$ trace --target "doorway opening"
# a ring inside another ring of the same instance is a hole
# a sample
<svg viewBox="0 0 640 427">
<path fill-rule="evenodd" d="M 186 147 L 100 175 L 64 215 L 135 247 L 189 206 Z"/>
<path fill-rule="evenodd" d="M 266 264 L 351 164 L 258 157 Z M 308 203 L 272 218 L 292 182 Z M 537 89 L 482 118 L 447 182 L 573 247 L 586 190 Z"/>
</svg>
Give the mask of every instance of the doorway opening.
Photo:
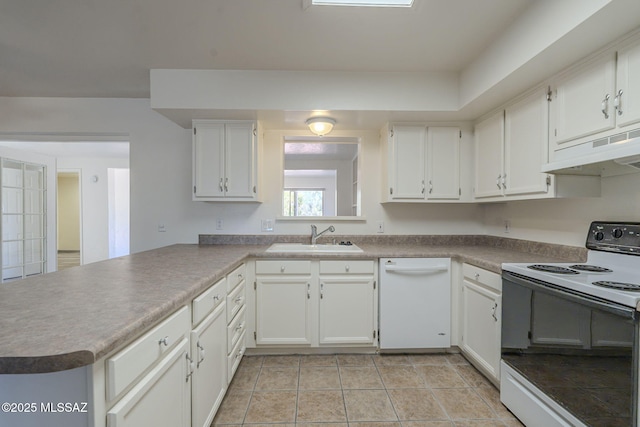
<svg viewBox="0 0 640 427">
<path fill-rule="evenodd" d="M 82 264 L 81 257 L 81 210 L 80 197 L 81 193 L 80 184 L 80 171 L 59 169 L 57 173 L 57 254 L 58 270 L 74 267 Z"/>
</svg>

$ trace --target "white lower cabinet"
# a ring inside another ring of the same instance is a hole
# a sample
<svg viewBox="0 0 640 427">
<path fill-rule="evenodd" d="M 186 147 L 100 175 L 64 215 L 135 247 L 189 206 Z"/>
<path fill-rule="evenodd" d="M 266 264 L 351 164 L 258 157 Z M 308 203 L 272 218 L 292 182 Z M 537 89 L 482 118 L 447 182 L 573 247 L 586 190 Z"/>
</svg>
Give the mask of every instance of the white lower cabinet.
<svg viewBox="0 0 640 427">
<path fill-rule="evenodd" d="M 496 384 L 500 381 L 501 324 L 501 275 L 467 264 L 463 264 L 463 273 L 461 310 L 462 314 L 461 350 L 473 364 Z"/>
<path fill-rule="evenodd" d="M 377 326 L 377 297 L 375 268 L 375 261 L 369 260 L 256 260 L 255 296 L 256 300 L 256 327 L 255 340 L 257 346 L 303 346 L 308 347 L 331 346 L 375 346 Z"/>
<path fill-rule="evenodd" d="M 192 377 L 192 385 L 191 389 L 192 397 L 192 427 L 206 427 L 210 426 L 227 390 L 227 338 L 226 305 L 223 301 L 208 317 L 191 332 L 191 356 L 195 365 Z"/>
<path fill-rule="evenodd" d="M 311 345 L 311 262 L 306 260 L 257 260 L 256 265 L 256 344 L 263 345 Z"/>
<path fill-rule="evenodd" d="M 107 413 L 107 427 L 114 427 L 165 426 L 170 427 L 182 427 L 190 425 L 190 400 L 191 394 L 189 377 L 190 365 L 187 358 L 189 351 L 189 340 L 185 338 L 172 350 L 114 406 Z"/>
<path fill-rule="evenodd" d="M 368 344 L 373 345 L 376 337 L 375 309 L 377 302 L 373 273 L 374 267 L 374 261 L 320 261 L 319 343 L 320 344 Z"/>
</svg>

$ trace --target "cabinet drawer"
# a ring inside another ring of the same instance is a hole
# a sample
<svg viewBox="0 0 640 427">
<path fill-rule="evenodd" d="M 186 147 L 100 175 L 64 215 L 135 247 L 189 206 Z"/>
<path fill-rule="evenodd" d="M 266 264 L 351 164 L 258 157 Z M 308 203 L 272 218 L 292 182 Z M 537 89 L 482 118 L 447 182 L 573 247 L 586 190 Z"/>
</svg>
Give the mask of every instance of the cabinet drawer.
<svg viewBox="0 0 640 427">
<path fill-rule="evenodd" d="M 166 353 L 172 349 L 183 337 L 187 336 L 190 329 L 190 319 L 188 307 L 184 307 L 120 352 L 107 360 L 107 398 L 110 402 L 123 391 Z"/>
<path fill-rule="evenodd" d="M 236 345 L 227 357 L 228 381 L 230 383 L 240 363 L 246 347 L 245 347 L 244 343 L 245 339 L 245 335 L 243 333 L 238 340 Z"/>
<path fill-rule="evenodd" d="M 234 289 L 241 283 L 242 283 L 246 276 L 246 267 L 244 263 L 227 275 L 227 292 L 231 292 Z"/>
<path fill-rule="evenodd" d="M 242 335 L 243 335 L 246 328 L 245 313 L 245 306 L 243 306 L 238 314 L 228 326 L 227 337 L 227 347 L 230 351 L 235 346 Z"/>
<path fill-rule="evenodd" d="M 238 286 L 234 291 L 227 296 L 227 323 L 231 322 L 232 320 L 245 304 L 245 286 Z"/>
<path fill-rule="evenodd" d="M 208 289 L 193 300 L 192 307 L 193 312 L 192 315 L 192 319 L 193 325 L 197 325 L 211 312 L 221 303 L 225 301 L 226 293 L 226 279 L 221 279 Z"/>
<path fill-rule="evenodd" d="M 481 268 L 465 263 L 463 266 L 463 273 L 464 277 L 468 279 L 482 284 L 500 293 L 501 293 L 502 289 L 502 282 L 501 275 L 497 274 Z"/>
<path fill-rule="evenodd" d="M 326 261 L 320 261 L 320 274 L 374 274 L 374 260 L 328 260 Z"/>
<path fill-rule="evenodd" d="M 311 273 L 311 260 L 256 260 L 256 274 L 282 274 L 303 275 L 307 275 Z"/>
</svg>

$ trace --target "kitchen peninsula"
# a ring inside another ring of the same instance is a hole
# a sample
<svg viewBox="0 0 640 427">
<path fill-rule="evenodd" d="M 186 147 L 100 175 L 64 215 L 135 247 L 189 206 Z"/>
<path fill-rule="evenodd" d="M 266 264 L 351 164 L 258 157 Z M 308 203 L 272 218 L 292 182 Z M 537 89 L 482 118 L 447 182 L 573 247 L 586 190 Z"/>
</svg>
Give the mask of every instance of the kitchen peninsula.
<svg viewBox="0 0 640 427">
<path fill-rule="evenodd" d="M 3 380 L 26 378 L 32 374 L 55 373 L 84 369 L 89 386 L 84 399 L 89 401 L 90 415 L 104 423 L 104 413 L 109 409 L 104 396 L 96 396 L 90 391 L 99 376 L 104 383 L 105 360 L 175 313 L 191 306 L 192 300 L 252 258 L 301 258 L 298 254 L 283 254 L 265 253 L 266 249 L 276 236 L 269 236 L 269 242 L 257 236 L 200 236 L 200 245 L 174 245 L 2 285 L 0 289 L 0 386 L 0 396 L 6 400 L 12 391 L 3 390 Z M 554 245 L 484 236 L 339 236 L 356 242 L 364 251 L 356 254 L 340 254 L 340 259 L 377 259 L 381 257 L 450 257 L 454 262 L 470 264 L 499 274 L 501 262 L 517 262 L 558 260 L 579 261 L 587 254 L 583 248 Z M 305 258 L 337 258 L 330 254 L 304 254 Z M 254 273 L 246 268 L 247 283 Z M 299 236 L 279 236 L 288 241 Z"/>
</svg>

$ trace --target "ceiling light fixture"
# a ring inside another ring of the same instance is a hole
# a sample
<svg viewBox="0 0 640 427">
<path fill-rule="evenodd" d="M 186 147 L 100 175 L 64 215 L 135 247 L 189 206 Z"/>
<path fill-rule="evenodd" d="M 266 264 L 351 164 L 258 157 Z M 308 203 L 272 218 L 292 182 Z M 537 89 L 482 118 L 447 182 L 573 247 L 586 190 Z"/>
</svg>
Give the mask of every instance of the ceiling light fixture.
<svg viewBox="0 0 640 427">
<path fill-rule="evenodd" d="M 321 136 L 325 135 L 331 132 L 336 122 L 337 121 L 333 119 L 328 117 L 314 117 L 307 119 L 305 123 L 309 127 L 310 131 L 316 135 Z"/>
</svg>

